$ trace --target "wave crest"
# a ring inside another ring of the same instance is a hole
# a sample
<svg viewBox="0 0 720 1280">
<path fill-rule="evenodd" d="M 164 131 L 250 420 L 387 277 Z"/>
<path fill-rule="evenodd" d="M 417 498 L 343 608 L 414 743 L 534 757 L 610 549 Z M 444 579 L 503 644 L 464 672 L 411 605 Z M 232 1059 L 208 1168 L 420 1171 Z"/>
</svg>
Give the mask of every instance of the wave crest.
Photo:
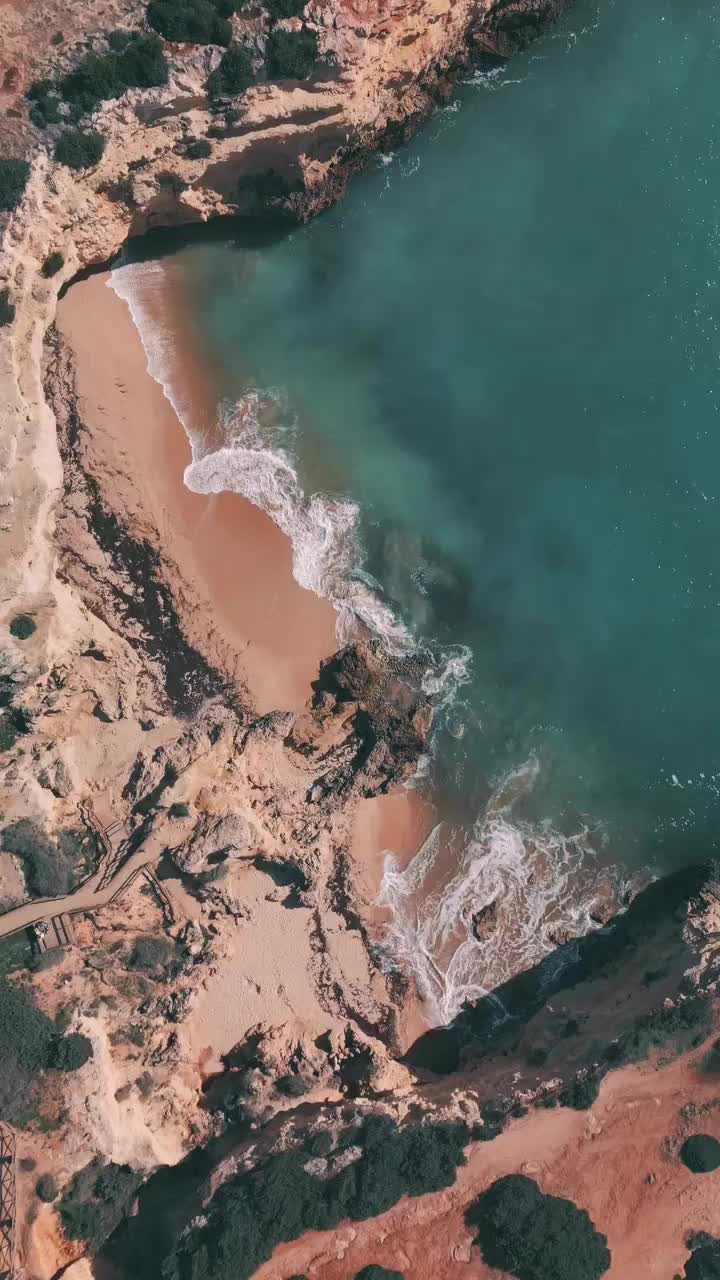
<svg viewBox="0 0 720 1280">
<path fill-rule="evenodd" d="M 392 909 L 392 920 L 387 928 L 385 945 L 392 961 L 414 975 L 431 1025 L 448 1025 L 468 1001 L 476 1001 L 541 959 L 565 939 L 591 931 L 607 911 L 620 906 L 622 884 L 617 870 L 599 864 L 596 833 L 585 827 L 567 837 L 547 824 L 528 824 L 513 816 L 513 808 L 535 783 L 541 769 L 535 756 L 502 778 L 469 833 L 460 833 L 439 823 L 404 871 L 391 851 L 387 853 L 379 901 Z"/>
</svg>

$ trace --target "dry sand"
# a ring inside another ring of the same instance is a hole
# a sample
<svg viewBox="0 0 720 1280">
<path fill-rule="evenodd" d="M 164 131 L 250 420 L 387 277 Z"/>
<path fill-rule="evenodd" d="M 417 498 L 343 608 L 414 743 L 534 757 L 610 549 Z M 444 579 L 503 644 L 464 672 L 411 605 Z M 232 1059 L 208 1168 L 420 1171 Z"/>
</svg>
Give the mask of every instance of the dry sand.
<svg viewBox="0 0 720 1280">
<path fill-rule="evenodd" d="M 104 273 L 74 285 L 58 307 L 58 328 L 76 355 L 81 418 L 89 434 L 93 467 L 99 470 L 103 483 L 110 484 L 136 528 L 147 526 L 146 512 L 151 512 L 161 532 L 165 551 L 179 569 L 179 588 L 190 616 L 193 641 L 217 661 L 228 646 L 234 676 L 247 684 L 260 715 L 275 709 L 302 709 L 321 660 L 335 650 L 335 612 L 327 602 L 300 587 L 292 576 L 290 543 L 265 514 L 236 494 L 198 495 L 185 488 L 182 475 L 192 456 L 188 439 L 161 387 L 147 373 L 145 352 L 125 302 L 110 289 Z"/>
</svg>

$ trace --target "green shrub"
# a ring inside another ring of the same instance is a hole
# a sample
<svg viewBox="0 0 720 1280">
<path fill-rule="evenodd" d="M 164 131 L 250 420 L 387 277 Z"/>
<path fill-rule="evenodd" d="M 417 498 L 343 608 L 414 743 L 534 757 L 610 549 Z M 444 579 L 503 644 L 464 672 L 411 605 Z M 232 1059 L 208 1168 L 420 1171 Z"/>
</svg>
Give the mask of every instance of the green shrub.
<svg viewBox="0 0 720 1280">
<path fill-rule="evenodd" d="M 688 1240 L 688 1244 L 693 1251 L 685 1267 L 685 1280 L 720 1280 L 720 1241 L 705 1233 L 697 1233 L 695 1237 Z"/>
<path fill-rule="evenodd" d="M 187 143 L 186 150 L 186 156 L 193 160 L 209 158 L 212 153 L 212 144 L 206 139 L 195 139 Z"/>
<path fill-rule="evenodd" d="M 14 321 L 16 310 L 15 306 L 10 300 L 9 288 L 5 287 L 0 290 L 0 327 L 4 327 L 10 324 Z"/>
<path fill-rule="evenodd" d="M 0 211 L 8 211 L 14 209 L 19 203 L 22 198 L 30 173 L 30 166 L 28 162 L 22 159 L 14 158 L 0 158 Z"/>
<path fill-rule="evenodd" d="M 30 615 L 24 614 L 19 614 L 14 617 L 9 626 L 10 634 L 17 639 L 24 640 L 32 636 L 36 630 L 36 625 Z"/>
<path fill-rule="evenodd" d="M 579 1209 L 571 1200 L 543 1194 L 535 1182 L 522 1175 L 508 1175 L 497 1180 L 475 1201 L 466 1214 L 467 1223 L 478 1228 L 477 1242 L 480 1246 L 483 1260 L 489 1267 L 508 1273 L 520 1280 L 598 1280 L 610 1267 L 611 1259 L 605 1236 L 596 1231 L 587 1212 Z"/>
<path fill-rule="evenodd" d="M 60 251 L 55 251 L 46 256 L 43 262 L 41 270 L 43 277 L 47 278 L 51 278 L 61 270 L 65 261 L 64 256 Z"/>
<path fill-rule="evenodd" d="M 111 50 L 106 53 L 89 52 L 74 69 L 59 80 L 55 88 L 66 102 L 73 105 L 81 114 L 94 111 L 101 101 L 118 98 L 129 88 L 146 88 L 162 86 L 168 82 L 168 68 L 161 41 L 156 34 L 111 32 Z M 39 95 L 35 89 L 34 97 L 44 114 L 51 90 L 46 89 Z M 53 82 L 35 82 L 41 87 Z"/>
<path fill-rule="evenodd" d="M 174 41 L 207 44 L 230 45 L 232 29 L 227 17 L 221 16 L 217 6 L 210 0 L 150 0 L 147 9 L 147 18 L 149 25 L 167 39 Z"/>
<path fill-rule="evenodd" d="M 302 15 L 308 0 L 265 0 L 265 7 L 269 15 L 275 19 L 286 19 L 292 17 L 298 17 Z"/>
<path fill-rule="evenodd" d="M 50 1203 L 57 1198 L 58 1190 L 57 1185 L 53 1176 L 49 1174 L 45 1174 L 40 1177 L 36 1184 L 36 1194 L 39 1199 L 46 1203 Z"/>
<path fill-rule="evenodd" d="M 140 1183 L 140 1178 L 129 1166 L 103 1162 L 100 1158 L 96 1158 L 75 1175 L 63 1193 L 58 1208 L 65 1232 L 69 1239 L 85 1241 L 91 1249 L 97 1250 L 130 1211 Z"/>
<path fill-rule="evenodd" d="M 680 1158 L 687 1168 L 694 1173 L 704 1173 L 711 1172 L 720 1167 L 720 1142 L 710 1135 L 698 1134 L 688 1138 L 680 1149 Z"/>
<path fill-rule="evenodd" d="M 158 975 L 163 974 L 176 955 L 176 948 L 173 941 L 163 936 L 146 935 L 136 939 L 128 962 L 130 968 Z"/>
<path fill-rule="evenodd" d="M 599 1079 L 594 1076 L 589 1076 L 583 1079 L 575 1079 L 559 1093 L 558 1100 L 561 1106 L 581 1110 L 591 1108 L 599 1093 Z"/>
<path fill-rule="evenodd" d="M 404 1280 L 403 1274 L 396 1270 L 390 1270 L 376 1264 L 370 1264 L 362 1269 L 360 1272 L 356 1273 L 355 1280 Z"/>
<path fill-rule="evenodd" d="M 23 1128 L 34 1114 L 33 1091 L 40 1074 L 50 1066 L 56 1030 L 52 1022 L 35 1004 L 30 992 L 0 978 L 0 1116 L 9 1123 Z"/>
<path fill-rule="evenodd" d="M 241 94 L 254 83 L 254 76 L 251 52 L 242 45 L 234 45 L 226 51 L 217 67 L 208 78 L 207 87 L 211 98 L 231 97 Z"/>
<path fill-rule="evenodd" d="M 190 806 L 185 802 L 174 802 L 170 807 L 168 811 L 169 816 L 175 818 L 183 818 L 190 815 Z"/>
<path fill-rule="evenodd" d="M 56 897 L 68 893 L 75 885 L 78 876 L 86 865 L 85 832 L 61 831 L 56 838 L 51 837 L 36 823 L 29 819 L 20 819 L 4 828 L 0 833 L 0 847 L 20 858 L 30 894 L 34 898 Z"/>
<path fill-rule="evenodd" d="M 30 732 L 33 723 L 31 714 L 23 707 L 12 707 L 0 713 L 0 752 L 10 751 L 20 737 Z"/>
<path fill-rule="evenodd" d="M 309 77 L 315 65 L 317 57 L 318 39 L 316 33 L 305 28 L 297 33 L 281 28 L 272 31 L 268 37 L 266 49 L 266 66 L 268 78 L 272 80 L 293 79 L 303 80 Z"/>
<path fill-rule="evenodd" d="M 54 157 L 56 161 L 74 170 L 81 170 L 97 164 L 101 158 L 105 148 L 105 141 L 101 134 L 95 130 L 66 129 L 60 136 L 55 146 Z"/>
<path fill-rule="evenodd" d="M 170 170 L 162 170 L 157 175 L 158 186 L 163 190 L 178 197 L 186 188 L 185 180 L 178 174 Z"/>
<path fill-rule="evenodd" d="M 344 1145 L 360 1145 L 363 1154 L 331 1178 L 320 1181 L 305 1171 L 306 1153 L 301 1150 L 280 1153 L 269 1158 L 264 1165 L 225 1183 L 217 1192 L 205 1220 L 179 1238 L 175 1252 L 166 1259 L 162 1269 L 163 1280 L 180 1280 L 192 1275 L 193 1280 L 247 1280 L 280 1242 L 293 1240 L 308 1230 L 330 1230 L 345 1218 L 359 1220 L 374 1217 L 392 1207 L 403 1195 L 418 1196 L 452 1185 L 458 1165 L 464 1162 L 465 1126 L 444 1124 L 399 1129 L 386 1117 L 372 1117 L 363 1126 L 343 1134 Z"/>
<path fill-rule="evenodd" d="M 72 1033 L 66 1035 L 56 1042 L 51 1065 L 57 1070 L 67 1072 L 78 1070 L 93 1057 L 93 1049 L 91 1041 L 80 1033 Z"/>
</svg>

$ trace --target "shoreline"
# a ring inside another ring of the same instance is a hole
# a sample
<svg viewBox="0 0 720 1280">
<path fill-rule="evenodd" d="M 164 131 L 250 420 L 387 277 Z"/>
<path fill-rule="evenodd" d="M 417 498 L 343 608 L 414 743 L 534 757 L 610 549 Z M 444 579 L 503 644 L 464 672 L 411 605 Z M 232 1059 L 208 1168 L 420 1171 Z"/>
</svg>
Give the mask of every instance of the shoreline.
<svg viewBox="0 0 720 1280">
<path fill-rule="evenodd" d="M 154 521 L 190 640 L 229 680 L 247 688 L 258 714 L 303 709 L 322 660 L 335 652 L 335 614 L 329 603 L 300 587 L 292 576 L 290 543 L 266 514 L 236 494 L 200 495 L 186 488 L 182 477 L 192 458 L 189 439 L 165 391 L 147 367 L 146 352 L 127 303 L 108 285 L 108 274 L 99 274 L 72 287 L 58 305 L 57 328 L 75 357 L 79 406 L 83 423 L 83 448 L 92 454 L 92 468 L 103 487 L 112 486 L 114 504 L 129 525 L 147 536 Z M 207 400 L 191 374 L 190 390 L 197 395 L 201 414 L 208 415 Z M 98 331 L 112 335 L 112 344 L 95 343 Z"/>
</svg>

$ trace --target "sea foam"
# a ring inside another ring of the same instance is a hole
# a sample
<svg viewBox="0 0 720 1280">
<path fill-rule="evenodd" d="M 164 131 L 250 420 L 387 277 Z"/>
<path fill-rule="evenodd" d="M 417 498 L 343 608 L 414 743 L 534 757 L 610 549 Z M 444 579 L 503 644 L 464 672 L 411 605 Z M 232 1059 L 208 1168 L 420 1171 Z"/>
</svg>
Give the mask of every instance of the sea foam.
<svg viewBox="0 0 720 1280">
<path fill-rule="evenodd" d="M 393 911 L 385 942 L 388 960 L 414 975 L 425 1001 L 427 1018 L 433 1026 L 449 1023 L 467 1001 L 477 999 L 549 953 L 562 933 L 580 934 L 594 926 L 589 911 L 615 874 L 597 866 L 597 854 L 587 830 L 565 837 L 547 825 L 526 825 L 511 815 L 518 797 L 534 785 L 540 767 L 535 757 L 502 778 L 471 830 L 462 834 L 461 848 L 444 823 L 438 825 L 403 872 L 391 851 L 386 856 L 380 900 Z M 193 455 L 183 477 L 188 488 L 199 493 L 235 492 L 266 512 L 291 541 L 294 576 L 300 585 L 330 600 L 337 613 L 337 636 L 342 645 L 357 635 L 359 625 L 378 638 L 391 656 L 422 656 L 421 686 L 434 707 L 434 730 L 462 737 L 466 708 L 458 694 L 471 677 L 472 653 L 466 646 L 453 646 L 444 651 L 419 645 L 414 635 L 382 597 L 380 587 L 365 570 L 358 505 L 350 499 L 305 493 L 292 456 L 294 429 L 281 393 L 273 389 L 251 391 L 236 402 L 219 405 L 216 437 L 224 443 L 212 446 L 193 418 L 193 404 L 184 401 L 176 374 L 176 343 L 171 314 L 164 322 L 163 305 L 167 283 L 162 262 L 123 265 L 112 271 L 109 284 L 128 304 L 144 346 L 149 372 L 162 387 L 189 437 Z M 472 914 L 495 901 L 498 905 L 496 922 L 482 942 L 472 935 Z M 432 757 L 423 755 L 409 786 L 425 787 L 432 772 Z"/>
<path fill-rule="evenodd" d="M 467 1002 L 478 1000 L 521 971 L 538 962 L 566 938 L 582 935 L 597 925 L 590 912 L 610 899 L 618 906 L 622 887 L 618 872 L 599 864 L 594 833 L 584 827 L 567 837 L 546 824 L 529 824 L 514 816 L 513 809 L 537 780 L 540 768 L 536 756 L 502 777 L 471 830 L 460 835 L 441 822 L 403 871 L 393 853 L 387 853 L 379 901 L 393 910 L 387 933 L 388 956 L 405 971 L 414 974 L 430 1025 L 449 1024 Z M 473 935 L 473 915 L 493 905 L 494 915 L 479 939 Z"/>
</svg>

